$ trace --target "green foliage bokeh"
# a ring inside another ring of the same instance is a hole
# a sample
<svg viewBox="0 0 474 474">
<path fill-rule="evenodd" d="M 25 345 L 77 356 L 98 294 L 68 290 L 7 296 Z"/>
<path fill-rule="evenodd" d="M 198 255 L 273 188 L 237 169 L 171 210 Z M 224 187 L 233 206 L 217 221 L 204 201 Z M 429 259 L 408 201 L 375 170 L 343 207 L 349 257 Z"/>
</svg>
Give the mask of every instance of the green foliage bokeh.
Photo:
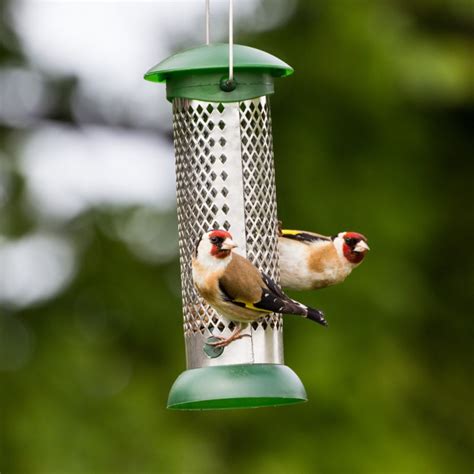
<svg viewBox="0 0 474 474">
<path fill-rule="evenodd" d="M 275 95 L 271 98 L 279 216 L 286 226 L 333 234 L 344 229 L 367 234 L 372 250 L 363 265 L 341 286 L 292 296 L 325 310 L 330 328 L 310 327 L 304 320 L 288 319 L 285 324 L 285 362 L 298 373 L 306 387 L 310 402 L 299 406 L 228 412 L 182 413 L 165 411 L 168 389 L 185 366 L 179 290 L 179 265 L 177 259 L 162 264 L 140 261 L 110 229 L 134 211 L 92 210 L 69 223 L 62 231 L 83 245 L 78 271 L 72 283 L 56 298 L 25 309 L 1 308 L 0 356 L 8 356 L 8 343 L 2 336 L 12 332 L 28 340 L 32 359 L 20 369 L 0 372 L 0 472 L 5 473 L 144 473 L 193 472 L 328 473 L 449 473 L 473 471 L 472 363 L 472 288 L 474 280 L 472 251 L 472 141 L 474 108 L 472 55 L 474 16 L 471 1 L 300 1 L 290 19 L 275 30 L 237 40 L 275 54 L 296 68 L 294 76 L 277 81 Z M 21 176 L 16 176 L 14 191 L 2 212 L 0 234 L 19 237 L 37 222 L 24 212 Z M 1 61 L 25 63 L 19 44 L 10 41 L 0 48 Z M 178 239 L 173 215 L 150 216 L 170 229 L 163 238 Z M 58 85 L 64 102 L 57 118 L 67 120 L 69 89 L 75 86 L 66 81 Z M 0 149 L 7 151 L 15 128 L 0 127 Z M 14 320 L 30 329 L 24 335 Z"/>
</svg>

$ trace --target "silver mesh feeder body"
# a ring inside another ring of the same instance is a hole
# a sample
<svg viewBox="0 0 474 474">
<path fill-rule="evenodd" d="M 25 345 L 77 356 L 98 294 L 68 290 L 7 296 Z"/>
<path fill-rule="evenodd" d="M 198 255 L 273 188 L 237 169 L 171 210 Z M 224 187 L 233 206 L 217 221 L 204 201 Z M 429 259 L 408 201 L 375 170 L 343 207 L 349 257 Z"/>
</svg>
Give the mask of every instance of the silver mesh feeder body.
<svg viewBox="0 0 474 474">
<path fill-rule="evenodd" d="M 191 261 L 197 242 L 203 233 L 213 228 L 227 229 L 232 235 L 234 240 L 239 246 L 235 251 L 248 258 L 261 270 L 275 280 L 279 281 L 277 242 L 277 218 L 270 113 L 268 99 L 264 96 L 240 102 L 224 103 L 214 103 L 177 98 L 173 99 L 173 114 L 176 163 L 179 239 L 184 319 L 184 328 L 188 369 L 226 364 L 261 363 L 283 363 L 281 316 L 274 314 L 264 317 L 250 325 L 245 332 L 251 335 L 229 345 L 219 357 L 210 357 L 203 349 L 208 338 L 214 335 L 229 337 L 236 325 L 219 315 L 199 295 L 192 281 Z"/>
<path fill-rule="evenodd" d="M 211 229 L 227 229 L 239 247 L 234 251 L 247 258 L 275 281 L 279 281 L 276 195 L 269 94 L 273 93 L 273 78 L 290 74 L 293 69 L 276 58 L 261 51 L 238 45 L 234 46 L 235 81 L 230 87 L 225 75 L 228 67 L 227 44 L 217 44 L 195 48 L 175 55 L 161 62 L 145 75 L 146 79 L 167 83 L 167 95 L 173 106 L 173 131 L 176 161 L 177 205 L 182 293 L 187 369 L 176 381 L 170 393 L 168 408 L 202 409 L 248 407 L 294 403 L 306 400 L 304 388 L 295 373 L 283 364 L 282 317 L 277 314 L 267 315 L 248 325 L 243 332 L 250 336 L 232 342 L 223 351 L 208 344 L 214 336 L 229 337 L 237 324 L 222 316 L 209 306 L 195 288 L 192 276 L 192 259 L 197 243 L 203 234 Z"/>
</svg>

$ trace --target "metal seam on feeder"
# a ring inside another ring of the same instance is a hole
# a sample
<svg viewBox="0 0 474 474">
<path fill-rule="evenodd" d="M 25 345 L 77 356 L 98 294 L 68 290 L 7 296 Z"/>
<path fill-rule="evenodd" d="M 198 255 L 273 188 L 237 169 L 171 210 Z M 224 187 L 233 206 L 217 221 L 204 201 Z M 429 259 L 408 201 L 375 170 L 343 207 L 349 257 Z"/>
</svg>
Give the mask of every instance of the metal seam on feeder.
<svg viewBox="0 0 474 474">
<path fill-rule="evenodd" d="M 258 74 L 258 80 L 255 79 L 255 75 L 249 71 L 243 71 L 238 73 L 235 79 L 237 87 L 233 90 L 229 92 L 221 90 L 221 84 L 223 77 L 222 72 L 196 72 L 189 75 L 185 75 L 181 72 L 174 75 L 173 80 L 167 81 L 167 97 L 171 101 L 175 98 L 182 98 L 200 100 L 204 100 L 207 102 L 237 102 L 262 96 L 273 94 L 274 90 L 273 78 L 267 73 L 262 73 Z"/>
<path fill-rule="evenodd" d="M 220 353 L 210 350 L 206 343 L 210 337 L 229 335 L 235 325 L 218 314 L 201 298 L 194 286 L 191 273 L 191 261 L 195 243 L 208 228 L 224 228 L 230 232 L 245 256 L 276 281 L 279 280 L 276 195 L 269 95 L 273 93 L 273 79 L 293 73 L 292 68 L 273 56 L 253 48 L 234 44 L 234 79 L 237 87 L 229 92 L 221 90 L 222 80 L 229 80 L 228 44 L 220 44 L 194 48 L 166 59 L 145 74 L 146 79 L 167 84 L 167 97 L 173 104 L 173 130 L 176 160 L 179 242 L 182 283 L 184 326 L 186 347 L 187 370 L 177 380 L 171 391 L 168 406 L 177 409 L 216 409 L 263 406 L 295 403 L 307 400 L 304 388 L 295 373 L 283 364 L 282 324 L 280 315 L 264 316 L 247 327 L 249 337 L 233 342 Z"/>
<path fill-rule="evenodd" d="M 254 86 L 264 84 L 269 86 L 274 84 L 271 82 L 246 82 L 236 81 L 237 85 Z M 199 88 L 197 87 L 202 87 L 213 86 L 217 84 L 214 82 L 205 82 L 207 83 L 202 83 L 190 85 L 185 86 L 191 89 L 194 87 Z"/>
<path fill-rule="evenodd" d="M 255 86 L 263 84 L 264 84 L 269 86 L 273 84 L 270 82 L 267 83 L 263 82 L 253 82 L 255 83 L 249 82 L 242 82 L 238 81 L 240 82 L 236 82 L 238 86 L 239 85 L 251 86 Z M 216 83 L 210 82 L 208 83 L 201 83 L 199 84 L 186 86 L 186 87 L 191 89 L 194 87 L 198 88 L 199 87 L 213 86 Z"/>
</svg>

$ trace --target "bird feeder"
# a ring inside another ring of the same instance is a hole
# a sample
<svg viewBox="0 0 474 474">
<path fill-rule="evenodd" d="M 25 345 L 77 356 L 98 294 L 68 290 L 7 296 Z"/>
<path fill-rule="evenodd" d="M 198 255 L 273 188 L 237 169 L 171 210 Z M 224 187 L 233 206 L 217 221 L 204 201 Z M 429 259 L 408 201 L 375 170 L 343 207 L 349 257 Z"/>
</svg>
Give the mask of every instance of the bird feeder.
<svg viewBox="0 0 474 474">
<path fill-rule="evenodd" d="M 175 151 L 179 245 L 187 368 L 176 380 L 169 394 L 168 408 L 188 410 L 239 408 L 283 405 L 306 401 L 306 393 L 298 376 L 283 362 L 282 317 L 276 313 L 266 316 L 248 326 L 245 331 L 249 336 L 233 342 L 223 350 L 209 345 L 215 336 L 229 336 L 236 325 L 212 309 L 200 296 L 194 286 L 192 275 L 192 257 L 199 238 L 213 227 L 228 230 L 239 247 L 236 251 L 247 258 L 275 281 L 279 282 L 277 213 L 271 118 L 269 97 L 274 91 L 274 78 L 289 76 L 294 71 L 291 67 L 268 53 L 242 45 L 208 44 L 177 53 L 161 62 L 145 74 L 145 79 L 166 84 L 167 97 L 173 108 L 173 130 Z M 229 72 L 229 60 L 234 68 Z"/>
</svg>

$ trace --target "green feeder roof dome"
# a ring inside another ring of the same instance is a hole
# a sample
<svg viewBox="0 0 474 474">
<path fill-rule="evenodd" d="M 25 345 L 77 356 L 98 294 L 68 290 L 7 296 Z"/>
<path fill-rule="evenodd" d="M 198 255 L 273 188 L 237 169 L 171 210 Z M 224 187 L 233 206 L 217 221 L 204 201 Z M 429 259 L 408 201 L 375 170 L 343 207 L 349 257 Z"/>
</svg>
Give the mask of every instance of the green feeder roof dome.
<svg viewBox="0 0 474 474">
<path fill-rule="evenodd" d="M 229 67 L 229 45 L 225 43 L 216 43 L 192 48 L 178 53 L 162 61 L 148 71 L 145 75 L 145 79 L 154 82 L 165 82 L 173 73 L 213 72 L 226 71 Z M 293 68 L 273 55 L 251 47 L 236 44 L 233 46 L 234 64 L 234 70 L 246 71 L 265 72 L 270 74 L 275 77 L 282 77 L 287 76 L 293 73 Z"/>
</svg>

